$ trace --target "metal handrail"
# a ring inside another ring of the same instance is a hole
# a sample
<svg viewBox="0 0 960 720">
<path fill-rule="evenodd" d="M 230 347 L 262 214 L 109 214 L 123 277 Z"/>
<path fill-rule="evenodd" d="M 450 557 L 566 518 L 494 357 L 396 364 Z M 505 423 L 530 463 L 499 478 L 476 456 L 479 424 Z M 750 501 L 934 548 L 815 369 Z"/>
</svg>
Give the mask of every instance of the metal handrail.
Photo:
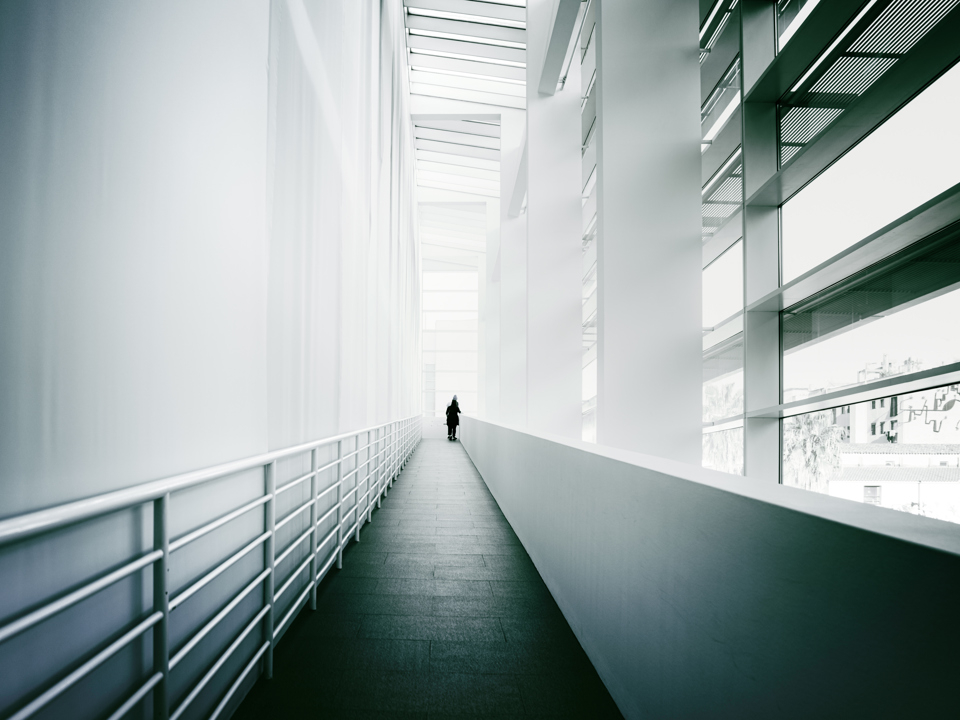
<svg viewBox="0 0 960 720">
<path fill-rule="evenodd" d="M 145 681 L 108 717 L 118 720 L 153 692 L 153 717 L 159 720 L 177 720 L 256 627 L 263 625 L 265 640 L 217 704 L 211 717 L 218 717 L 262 658 L 266 677 L 272 677 L 274 646 L 306 600 L 315 610 L 317 586 L 334 563 L 341 568 L 343 551 L 352 537 L 359 541 L 361 528 L 372 516 L 422 437 L 419 415 L 408 418 L 139 485 L 0 520 L 0 546 L 150 503 L 154 509 L 154 548 L 0 626 L 0 644 L 127 577 L 152 567 L 154 604 L 149 614 L 106 645 L 76 668 L 32 697 L 24 697 L 22 707 L 9 717 L 21 720 L 29 718 L 126 646 L 150 630 L 153 634 L 154 665 Z M 256 467 L 263 468 L 264 493 L 172 540 L 169 534 L 169 511 L 171 494 Z M 263 570 L 223 604 L 220 610 L 171 653 L 167 628 L 170 613 L 243 558 L 263 548 Z M 253 512 L 263 512 L 263 530 L 171 597 L 168 574 L 172 554 L 217 529 Z M 262 585 L 263 606 L 207 671 L 195 682 L 175 709 L 169 708 L 169 673 L 247 597 Z M 277 488 L 276 461 L 310 452 L 310 471 Z M 277 520 L 276 499 L 281 493 L 309 482 L 310 496 Z M 305 517 L 309 510 L 309 525 L 277 554 L 276 532 L 296 517 Z M 280 584 L 275 569 L 297 549 L 305 547 L 310 550 Z M 275 624 L 276 601 L 300 580 L 300 595 L 287 608 L 281 621 Z M 318 467 L 318 450 L 336 444 L 337 459 Z M 335 492 L 335 503 L 321 514 L 317 511 L 319 500 Z M 335 476 L 322 488 L 318 487 L 322 473 L 335 469 Z M 318 530 L 336 514 L 335 523 L 321 540 Z M 355 440 L 352 450 L 344 454 L 344 441 Z M 353 475 L 353 486 L 344 492 L 344 482 Z M 344 475 L 344 463 L 354 466 Z M 309 577 L 303 581 L 303 572 L 310 567 Z"/>
</svg>

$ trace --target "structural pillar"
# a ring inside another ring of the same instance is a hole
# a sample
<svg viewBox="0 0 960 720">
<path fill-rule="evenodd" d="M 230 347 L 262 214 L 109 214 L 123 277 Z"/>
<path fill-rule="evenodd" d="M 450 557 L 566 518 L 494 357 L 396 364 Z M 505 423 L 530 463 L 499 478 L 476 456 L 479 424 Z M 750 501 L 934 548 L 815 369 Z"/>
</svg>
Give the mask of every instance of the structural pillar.
<svg viewBox="0 0 960 720">
<path fill-rule="evenodd" d="M 701 460 L 702 404 L 700 157 L 700 76 L 698 58 L 698 4 L 692 0 L 598 0 L 597 19 L 598 267 L 598 443 L 700 465 Z"/>
<path fill-rule="evenodd" d="M 548 45 L 555 34 L 554 44 L 565 49 L 571 41 L 570 23 L 554 23 L 559 0 L 529 0 L 527 7 L 527 231 L 527 413 L 529 430 L 580 439 L 582 422 L 581 397 L 582 310 L 581 185 L 579 62 L 577 57 L 563 89 L 555 94 L 542 94 L 539 87 Z M 556 86 L 555 76 L 550 84 Z"/>
<path fill-rule="evenodd" d="M 527 292 L 526 213 L 513 218 L 509 212 L 511 200 L 518 178 L 525 183 L 525 172 L 521 173 L 522 166 L 524 122 L 519 116 L 515 118 L 512 114 L 504 114 L 501 119 L 501 181 L 499 267 L 495 266 L 494 273 L 499 270 L 500 288 L 500 423 L 525 429 L 527 421 Z"/>
<path fill-rule="evenodd" d="M 759 410 L 779 405 L 781 396 L 780 307 L 756 307 L 757 301 L 779 288 L 781 263 L 779 207 L 758 205 L 750 199 L 778 171 L 777 120 L 776 103 L 757 97 L 749 92 L 775 56 L 775 5 L 765 0 L 745 0 L 741 11 L 742 31 L 743 103 L 742 121 L 744 184 L 743 237 L 744 248 L 744 475 L 778 483 L 781 469 L 781 423 L 779 418 L 756 416 Z"/>
</svg>

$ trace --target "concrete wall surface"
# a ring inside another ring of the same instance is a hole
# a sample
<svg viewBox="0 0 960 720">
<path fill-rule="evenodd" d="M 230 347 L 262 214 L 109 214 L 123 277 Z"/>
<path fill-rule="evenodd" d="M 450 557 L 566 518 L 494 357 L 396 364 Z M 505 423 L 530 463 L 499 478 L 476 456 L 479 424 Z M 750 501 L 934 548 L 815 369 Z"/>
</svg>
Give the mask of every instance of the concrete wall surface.
<svg viewBox="0 0 960 720">
<path fill-rule="evenodd" d="M 624 451 L 532 434 L 464 417 L 462 443 L 523 544 L 620 709 L 626 718 L 704 718 L 951 717 L 957 712 L 952 685 L 959 668 L 960 618 L 956 597 L 960 586 L 960 530 L 956 525 Z"/>
</svg>

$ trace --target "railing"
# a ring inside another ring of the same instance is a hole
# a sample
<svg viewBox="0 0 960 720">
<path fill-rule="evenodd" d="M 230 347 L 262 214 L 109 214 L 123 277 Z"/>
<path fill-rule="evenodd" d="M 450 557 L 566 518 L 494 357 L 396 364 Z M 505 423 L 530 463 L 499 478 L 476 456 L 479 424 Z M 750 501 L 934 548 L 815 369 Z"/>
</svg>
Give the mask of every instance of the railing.
<svg viewBox="0 0 960 720">
<path fill-rule="evenodd" d="M 341 568 L 343 550 L 352 536 L 359 542 L 361 526 L 369 520 L 421 438 L 420 416 L 414 417 L 108 493 L 0 521 L 0 547 L 149 503 L 153 510 L 153 550 L 52 599 L 0 627 L 0 645 L 128 577 L 152 567 L 153 587 L 152 610 L 113 642 L 105 642 L 92 656 L 42 690 L 20 700 L 9 720 L 25 720 L 41 710 L 131 643 L 152 631 L 153 665 L 151 675 L 109 715 L 110 720 L 121 718 L 152 692 L 154 720 L 178 720 L 244 641 L 260 626 L 264 639 L 208 717 L 218 718 L 262 658 L 264 676 L 272 678 L 274 645 L 307 600 L 315 610 L 317 586 L 334 563 Z M 264 485 L 260 496 L 176 538 L 170 538 L 170 499 L 172 494 L 260 466 Z M 263 569 L 171 655 L 168 630 L 169 614 L 259 547 L 263 554 Z M 172 557 L 198 539 L 254 511 L 263 513 L 263 532 L 170 597 L 168 577 Z M 170 708 L 169 673 L 258 587 L 263 591 L 262 607 L 174 708 Z M 277 487 L 277 461 L 309 454 L 311 470 Z M 279 551 L 274 542 L 279 529 L 310 511 L 308 528 Z M 277 518 L 277 498 L 309 482 L 309 498 Z M 275 568 L 309 540 L 309 553 L 277 588 Z M 301 590 L 278 622 L 274 610 L 285 593 Z M 337 457 L 320 465 L 320 450 L 331 453 L 335 444 Z M 318 506 L 335 492 L 335 500 L 319 517 Z M 318 539 L 319 529 L 335 516 L 334 528 Z M 308 583 L 295 585 L 309 567 Z M 324 488 L 319 485 L 326 473 L 331 478 Z"/>
</svg>

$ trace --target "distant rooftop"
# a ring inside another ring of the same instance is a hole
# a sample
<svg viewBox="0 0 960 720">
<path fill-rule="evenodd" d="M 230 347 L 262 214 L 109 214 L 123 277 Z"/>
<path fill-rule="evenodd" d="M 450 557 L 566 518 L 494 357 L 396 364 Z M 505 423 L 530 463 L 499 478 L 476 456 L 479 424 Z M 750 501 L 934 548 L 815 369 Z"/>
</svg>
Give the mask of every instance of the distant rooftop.
<svg viewBox="0 0 960 720">
<path fill-rule="evenodd" d="M 960 454 L 960 444 L 909 444 L 887 443 L 855 444 L 854 443 L 841 445 L 841 454 L 891 454 L 902 455 L 909 454 L 913 455 L 922 454 Z"/>
</svg>

